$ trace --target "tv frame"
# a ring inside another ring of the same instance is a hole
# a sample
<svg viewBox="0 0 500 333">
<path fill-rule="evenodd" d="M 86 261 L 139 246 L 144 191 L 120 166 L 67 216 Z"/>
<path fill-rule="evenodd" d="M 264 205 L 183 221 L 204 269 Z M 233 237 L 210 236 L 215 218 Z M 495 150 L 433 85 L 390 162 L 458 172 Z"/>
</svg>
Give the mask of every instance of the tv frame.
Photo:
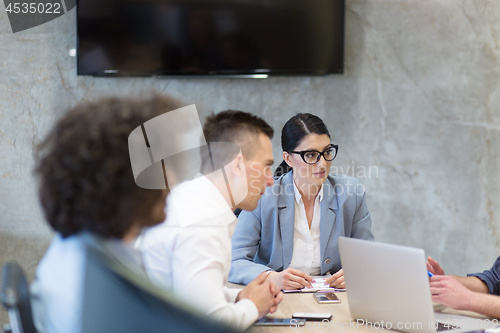
<svg viewBox="0 0 500 333">
<path fill-rule="evenodd" d="M 162 74 L 161 71 L 155 71 L 150 73 L 146 72 L 139 73 L 114 70 L 107 70 L 97 73 L 80 73 L 80 37 L 78 31 L 78 14 L 80 1 L 77 2 L 76 9 L 76 23 L 77 29 L 76 33 L 77 41 L 76 55 L 77 61 L 77 76 L 108 77 L 155 77 L 159 79 L 219 79 L 223 78 L 256 79 L 265 79 L 271 77 L 295 77 L 318 76 L 325 76 L 339 74 L 343 74 L 345 65 L 345 32 L 346 10 L 346 0 L 330 0 L 333 1 L 341 1 L 342 10 L 344 14 L 342 17 L 342 32 L 341 43 L 342 47 L 341 58 L 341 68 L 337 71 L 328 72 L 300 71 L 273 70 L 265 69 L 257 69 L 252 72 L 247 72 L 232 70 L 227 70 L 209 71 L 202 73 L 172 73 Z"/>
</svg>

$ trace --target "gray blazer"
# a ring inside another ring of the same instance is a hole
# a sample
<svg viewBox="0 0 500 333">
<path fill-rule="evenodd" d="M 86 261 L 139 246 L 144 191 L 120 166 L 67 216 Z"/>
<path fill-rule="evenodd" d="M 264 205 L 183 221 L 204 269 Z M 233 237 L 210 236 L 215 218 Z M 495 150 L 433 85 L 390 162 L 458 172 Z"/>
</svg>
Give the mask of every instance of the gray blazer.
<svg viewBox="0 0 500 333">
<path fill-rule="evenodd" d="M 276 271 L 281 271 L 289 267 L 292 260 L 294 235 L 295 207 L 292 171 L 274 180 L 274 185 L 267 188 L 256 209 L 251 212 L 242 211 L 239 217 L 239 222 L 236 226 L 232 239 L 232 262 L 229 277 L 230 282 L 242 284 L 247 284 L 262 272 L 272 269 Z M 356 178 L 340 175 L 329 175 L 323 187 L 323 198 L 321 202 L 320 231 L 321 274 L 334 273 L 341 268 L 337 237 L 343 236 L 369 240 L 374 239 L 371 229 L 371 217 L 366 205 L 364 188 Z"/>
</svg>

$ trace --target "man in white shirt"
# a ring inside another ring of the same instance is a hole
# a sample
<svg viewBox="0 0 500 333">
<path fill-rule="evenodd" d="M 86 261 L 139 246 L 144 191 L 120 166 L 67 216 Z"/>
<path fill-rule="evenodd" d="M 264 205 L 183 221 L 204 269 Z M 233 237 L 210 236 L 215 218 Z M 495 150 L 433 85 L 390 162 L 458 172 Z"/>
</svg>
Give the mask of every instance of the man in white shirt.
<svg viewBox="0 0 500 333">
<path fill-rule="evenodd" d="M 144 232 L 137 245 L 142 251 L 146 271 L 151 280 L 163 287 L 169 288 L 176 295 L 216 319 L 243 330 L 250 326 L 255 320 L 275 311 L 283 296 L 281 292 L 267 277 L 266 272 L 260 275 L 243 289 L 233 289 L 226 287 L 231 261 L 231 239 L 237 219 L 233 212 L 236 208 L 250 211 L 256 208 L 259 198 L 273 182 L 271 167 L 273 160 L 271 140 L 273 135 L 273 129 L 260 118 L 244 112 L 227 110 L 207 118 L 203 130 L 208 149 L 202 151 L 202 162 L 201 173 L 196 178 L 171 189 L 172 193 L 167 200 L 167 218 L 165 222 Z M 241 149 L 231 149 L 231 143 L 235 144 Z"/>
</svg>

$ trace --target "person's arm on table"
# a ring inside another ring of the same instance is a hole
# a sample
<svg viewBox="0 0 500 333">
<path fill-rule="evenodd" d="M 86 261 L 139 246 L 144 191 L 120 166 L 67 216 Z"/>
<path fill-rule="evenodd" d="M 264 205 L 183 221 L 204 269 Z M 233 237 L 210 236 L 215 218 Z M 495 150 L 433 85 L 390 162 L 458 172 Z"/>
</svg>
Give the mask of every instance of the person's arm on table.
<svg viewBox="0 0 500 333">
<path fill-rule="evenodd" d="M 342 289 L 345 288 L 345 282 L 343 273 L 343 269 L 341 269 L 338 271 L 329 278 L 325 280 L 325 284 L 328 284 L 330 287 Z"/>
<path fill-rule="evenodd" d="M 276 295 L 271 294 L 270 284 L 258 283 L 251 287 L 247 297 L 242 297 L 235 303 L 230 302 L 230 296 L 225 289 L 224 260 L 227 256 L 227 241 L 224 235 L 228 231 L 224 228 L 183 228 L 175 240 L 173 253 L 171 257 L 173 270 L 173 277 L 172 281 L 173 291 L 176 296 L 197 307 L 215 319 L 243 330 L 250 326 L 253 322 L 275 306 Z M 160 267 L 160 264 L 152 264 L 151 260 L 161 260 L 161 256 L 153 259 L 150 255 L 148 267 Z"/>
<path fill-rule="evenodd" d="M 489 293 L 488 287 L 485 282 L 478 278 L 473 276 L 465 277 L 458 276 L 452 275 L 448 275 L 453 278 L 472 291 L 482 293 Z M 444 270 L 438 262 L 432 258 L 428 256 L 427 264 L 427 268 L 430 272 L 436 276 L 444 276 L 445 274 Z"/>
<path fill-rule="evenodd" d="M 269 279 L 281 289 L 286 290 L 294 290 L 301 289 L 305 287 L 311 287 L 311 283 L 314 282 L 313 278 L 305 273 L 299 270 L 291 268 L 288 268 L 283 271 L 279 272 L 272 271 L 268 275 Z"/>
<path fill-rule="evenodd" d="M 430 278 L 430 288 L 433 302 L 440 303 L 448 307 L 460 310 L 464 310 L 473 311 L 488 316 L 496 318 L 500 318 L 500 297 L 495 295 L 491 295 L 480 292 L 474 292 L 460 282 L 455 277 L 444 275 L 436 275 Z M 472 278 L 477 280 L 481 281 L 476 278 Z"/>
<path fill-rule="evenodd" d="M 489 293 L 487 285 L 481 280 L 479 278 L 475 277 L 463 277 L 452 275 L 451 276 L 471 291 L 480 293 L 487 294 Z"/>
<path fill-rule="evenodd" d="M 230 288 L 226 286 L 224 288 L 226 293 L 231 301 L 236 303 L 241 299 L 245 298 L 251 292 L 251 288 L 244 288 L 245 292 L 242 293 L 243 289 L 234 288 Z M 274 313 L 277 309 L 278 304 L 282 301 L 283 297 L 283 293 L 281 293 L 279 288 L 275 284 L 271 283 L 270 286 L 272 294 L 275 295 L 275 301 L 274 299 L 275 304 L 269 311 L 269 313 Z M 259 284 L 264 282 L 267 276 L 267 272 L 264 272 L 251 282 L 247 287 L 253 284 Z"/>
<path fill-rule="evenodd" d="M 267 279 L 267 273 L 263 272 L 255 279 L 250 283 L 242 290 L 238 294 L 235 300 L 237 302 L 243 299 L 247 298 L 252 300 L 259 310 L 263 309 L 265 310 L 259 313 L 259 318 L 263 317 L 268 313 L 274 313 L 277 309 L 278 305 L 283 299 L 283 294 L 279 288 L 274 284 Z M 267 293 L 259 291 L 261 285 L 265 286 L 269 286 L 270 291 L 274 298 L 270 300 Z"/>
<path fill-rule="evenodd" d="M 292 290 L 310 286 L 312 281 L 312 277 L 298 270 L 290 268 L 280 272 L 276 272 L 266 265 L 258 264 L 253 261 L 255 255 L 260 245 L 261 235 L 261 223 L 256 213 L 260 211 L 260 202 L 258 207 L 255 211 L 251 212 L 242 211 L 239 217 L 232 240 L 232 262 L 229 277 L 229 282 L 248 284 L 257 276 L 263 272 L 270 271 L 268 274 L 269 279 L 281 289 L 286 290 Z"/>
</svg>

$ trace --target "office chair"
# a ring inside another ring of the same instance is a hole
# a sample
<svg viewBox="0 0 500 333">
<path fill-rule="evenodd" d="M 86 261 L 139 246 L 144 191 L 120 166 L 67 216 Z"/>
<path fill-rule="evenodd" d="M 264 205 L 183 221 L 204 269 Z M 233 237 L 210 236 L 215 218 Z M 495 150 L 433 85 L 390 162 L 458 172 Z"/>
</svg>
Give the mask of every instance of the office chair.
<svg viewBox="0 0 500 333">
<path fill-rule="evenodd" d="M 153 285 L 146 277 L 109 256 L 102 249 L 89 247 L 86 253 L 86 261 L 82 318 L 82 328 L 81 333 L 173 333 L 181 332 L 200 333 L 236 333 L 231 328 L 207 318 L 194 310 L 184 303 L 165 291 Z"/>
<path fill-rule="evenodd" d="M 10 323 L 10 329 L 12 333 L 36 333 L 36 329 L 34 325 L 30 300 L 29 289 L 25 275 L 21 267 L 16 262 L 7 262 L 2 269 L 2 283 L 0 299 L 4 307 L 7 309 Z M 8 325 L 6 325 L 3 331 L 8 332 Z"/>
</svg>

